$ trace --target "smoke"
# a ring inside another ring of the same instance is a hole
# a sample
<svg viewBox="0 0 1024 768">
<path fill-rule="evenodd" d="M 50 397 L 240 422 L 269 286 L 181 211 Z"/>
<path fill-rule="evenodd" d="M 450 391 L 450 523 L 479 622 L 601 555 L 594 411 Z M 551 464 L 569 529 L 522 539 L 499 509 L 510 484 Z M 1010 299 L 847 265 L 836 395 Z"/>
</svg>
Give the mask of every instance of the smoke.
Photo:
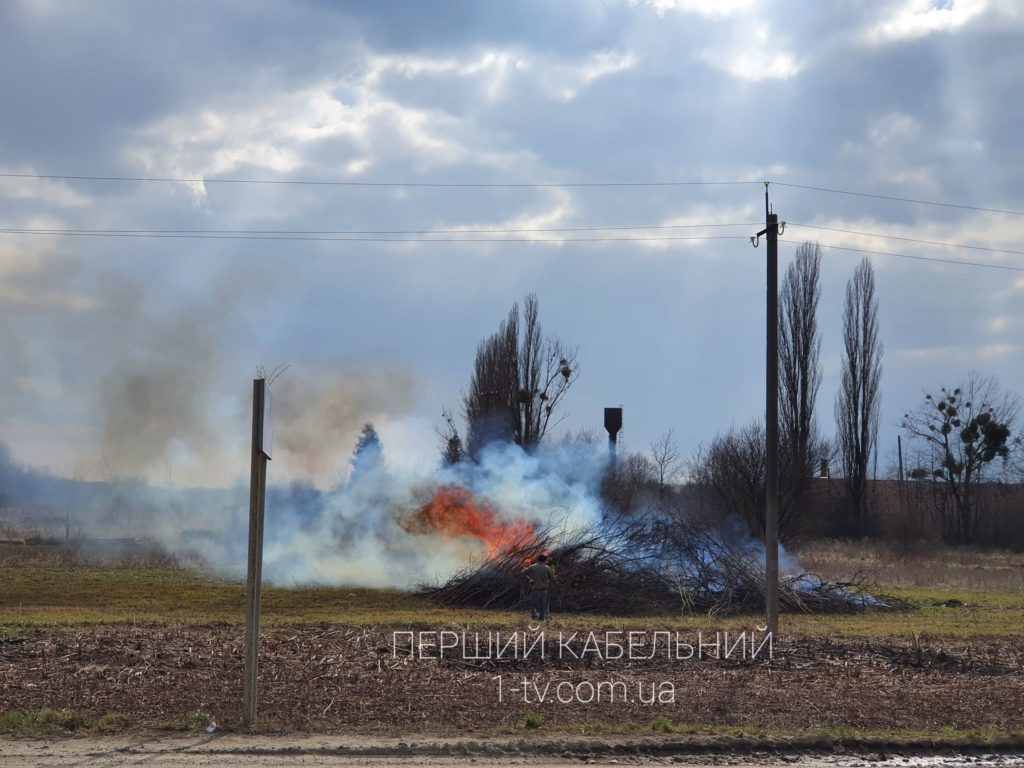
<svg viewBox="0 0 1024 768">
<path fill-rule="evenodd" d="M 596 522 L 600 517 L 600 504 L 597 493 L 606 458 L 590 446 L 562 446 L 543 448 L 529 454 L 513 444 L 493 444 L 482 452 L 478 463 L 467 463 L 427 473 L 397 468 L 387 462 L 387 448 L 371 440 L 353 459 L 354 470 L 346 482 L 324 493 L 301 484 L 269 493 L 265 531 L 264 573 L 269 581 L 280 584 L 342 584 L 402 588 L 447 577 L 456 570 L 478 561 L 486 552 L 486 543 L 471 536 L 450 536 L 440 531 L 424 531 L 408 524 L 410 520 L 442 487 L 462 487 L 509 522 L 519 517 L 537 525 L 553 525 L 566 531 Z M 206 540 L 199 552 L 204 561 L 235 572 L 244 559 L 234 544 L 244 528 L 236 521 Z"/>
<path fill-rule="evenodd" d="M 136 274 L 137 266 L 96 270 L 76 256 L 31 244 L 12 247 L 0 243 L 0 352 L 7 363 L 0 378 L 0 394 L 10 415 L 0 426 L 0 437 L 19 457 L 76 476 L 100 480 L 143 478 L 153 482 L 224 487 L 247 477 L 251 377 L 259 364 L 291 363 L 293 367 L 275 385 L 277 420 L 275 466 L 278 478 L 305 478 L 329 488 L 347 473 L 343 461 L 361 424 L 368 419 L 387 423 L 409 414 L 419 394 L 411 373 L 396 366 L 354 360 L 307 362 L 311 354 L 287 345 L 297 359 L 278 360 L 263 337 L 277 297 L 292 279 L 276 265 L 245 269 L 218 267 L 209 275 L 205 264 L 161 261 L 152 253 L 144 274 Z"/>
<path fill-rule="evenodd" d="M 135 325 L 133 336 L 102 378 L 97 395 L 96 408 L 101 426 L 101 451 L 106 462 L 125 475 L 142 476 L 152 466 L 167 457 L 169 448 L 175 441 L 192 455 L 210 456 L 218 452 L 217 430 L 212 429 L 207 407 L 217 367 L 215 348 L 206 331 L 209 326 L 201 314 L 182 315 L 165 322 L 158 322 L 146 317 L 138 305 L 142 297 L 126 287 L 107 307 L 143 323 Z"/>
<path fill-rule="evenodd" d="M 461 569 L 478 565 L 496 544 L 479 531 L 543 531 L 545 540 L 556 545 L 579 534 L 590 534 L 653 515 L 666 522 L 687 511 L 648 503 L 625 518 L 609 517 L 599 491 L 607 469 L 607 455 L 600 446 L 565 443 L 542 446 L 529 453 L 510 443 L 494 443 L 483 448 L 477 460 L 425 471 L 397 465 L 388 461 L 388 449 L 371 425 L 363 427 L 352 456 L 334 456 L 339 475 L 346 469 L 348 478 L 325 490 L 303 480 L 268 488 L 264 537 L 264 579 L 275 585 L 339 585 L 403 588 L 446 580 Z M 72 536 L 142 538 L 187 564 L 198 565 L 226 577 L 240 579 L 245 575 L 248 522 L 248 487 L 241 485 L 227 489 L 177 489 L 152 486 L 140 481 L 89 482 L 61 479 L 16 466 L 0 443 L 0 479 L 9 503 L 37 505 L 37 520 L 63 530 L 64 514 L 46 516 L 45 509 L 69 509 Z M 726 518 L 701 541 L 728 552 L 745 554 L 752 562 L 764 560 L 764 548 L 734 518 Z M 798 562 L 781 551 L 781 572 L 793 575 L 801 573 Z M 97 548 L 87 538 L 76 542 L 92 552 Z M 0 507 L 0 528 L 9 527 Z M 437 504 L 445 498 L 458 500 L 455 505 Z M 437 515 L 473 515 L 438 520 Z"/>
<path fill-rule="evenodd" d="M 227 281 L 184 310 L 161 317 L 143 307 L 144 295 L 131 283 L 118 280 L 106 287 L 104 305 L 109 322 L 126 326 L 118 352 L 108 355 L 106 370 L 97 389 L 96 410 L 101 428 L 101 454 L 111 473 L 121 477 L 163 477 L 165 467 L 177 467 L 185 477 L 199 478 L 204 484 L 223 485 L 246 474 L 251 394 L 247 376 L 232 376 L 232 359 L 222 338 L 231 321 L 224 311 L 251 293 L 235 282 Z M 323 487 L 338 481 L 343 457 L 365 419 L 386 419 L 407 412 L 415 399 L 412 375 L 395 367 L 370 366 L 353 363 L 296 364 L 274 384 L 275 468 L 278 476 L 308 479 Z M 224 382 L 232 377 L 237 383 L 225 393 Z"/>
<path fill-rule="evenodd" d="M 457 536 L 410 525 L 410 520 L 442 489 L 456 487 L 509 522 L 519 519 L 564 533 L 596 523 L 602 514 L 598 490 L 607 459 L 603 451 L 591 445 L 552 445 L 528 453 L 513 444 L 492 444 L 482 451 L 478 461 L 423 472 L 389 463 L 386 445 L 364 431 L 354 456 L 332 454 L 336 468 L 350 468 L 347 479 L 324 491 L 307 481 L 269 487 L 267 496 L 264 551 L 264 577 L 270 583 L 282 585 L 314 584 L 404 588 L 445 578 L 453 572 L 477 562 L 486 554 L 486 542 L 469 535 Z M 70 508 L 72 534 L 93 537 L 135 537 L 157 543 L 165 552 L 232 578 L 244 576 L 248 523 L 248 489 L 242 485 L 227 489 L 179 489 L 153 486 L 140 481 L 93 482 L 61 480 L 14 466 L 5 450 L 0 452 L 0 477 L 12 494 L 42 506 Z M 51 524 L 63 530 L 63 514 Z"/>
<path fill-rule="evenodd" d="M 267 278 L 240 276 L 236 271 L 210 276 L 197 291 L 171 291 L 161 298 L 125 275 L 104 273 L 89 281 L 58 254 L 0 262 L 13 276 L 7 293 L 0 293 L 0 344 L 14 364 L 0 385 L 13 414 L 0 436 L 23 457 L 28 444 L 48 460 L 71 442 L 60 426 L 76 423 L 75 448 L 92 459 L 74 480 L 16 465 L 5 447 L 0 452 L 0 524 L 71 538 L 136 538 L 154 541 L 168 553 L 234 578 L 244 574 L 247 545 L 250 389 L 248 378 L 262 349 L 239 307 L 260 304 L 268 295 Z M 433 530 L 408 524 L 442 489 L 459 488 L 514 528 L 520 519 L 557 533 L 587 528 L 603 520 L 600 488 L 608 460 L 603 445 L 561 443 L 528 451 L 500 441 L 483 447 L 475 461 L 439 468 L 423 445 L 434 441 L 410 428 L 421 387 L 409 372 L 395 366 L 348 361 L 308 363 L 300 360 L 273 385 L 274 451 L 267 502 L 264 572 L 269 583 L 406 587 L 444 577 L 479 560 L 488 544 L 474 535 L 450 535 L 474 526 Z M 390 443 L 364 439 L 354 458 L 351 449 L 367 421 L 375 422 Z M 15 505 L 28 510 L 11 519 Z"/>
<path fill-rule="evenodd" d="M 348 473 L 346 459 L 363 425 L 368 422 L 386 422 L 409 412 L 414 403 L 416 388 L 412 375 L 396 367 L 334 364 L 333 365 L 303 366 L 288 370 L 273 386 L 274 430 L 274 472 L 279 476 L 305 478 L 322 487 L 334 485 Z"/>
</svg>

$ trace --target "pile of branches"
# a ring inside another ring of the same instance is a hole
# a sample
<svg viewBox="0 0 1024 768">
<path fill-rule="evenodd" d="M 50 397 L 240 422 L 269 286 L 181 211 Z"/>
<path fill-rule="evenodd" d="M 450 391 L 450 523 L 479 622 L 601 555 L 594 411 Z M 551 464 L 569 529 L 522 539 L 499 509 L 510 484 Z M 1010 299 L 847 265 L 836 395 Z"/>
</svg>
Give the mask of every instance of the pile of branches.
<svg viewBox="0 0 1024 768">
<path fill-rule="evenodd" d="M 726 615 L 756 613 L 765 610 L 765 581 L 763 549 L 729 542 L 716 534 L 683 521 L 647 520 L 605 520 L 596 530 L 570 533 L 552 530 L 538 531 L 535 540 L 510 546 L 476 566 L 454 573 L 445 583 L 419 586 L 417 593 L 449 606 L 513 609 L 525 608 L 528 589 L 522 570 L 544 552 L 556 574 L 550 596 L 551 608 L 555 612 L 636 615 L 682 612 Z M 779 591 L 780 610 L 787 612 L 853 612 L 870 608 L 895 607 L 888 601 L 868 594 L 857 584 L 829 582 L 807 574 L 783 576 Z"/>
</svg>

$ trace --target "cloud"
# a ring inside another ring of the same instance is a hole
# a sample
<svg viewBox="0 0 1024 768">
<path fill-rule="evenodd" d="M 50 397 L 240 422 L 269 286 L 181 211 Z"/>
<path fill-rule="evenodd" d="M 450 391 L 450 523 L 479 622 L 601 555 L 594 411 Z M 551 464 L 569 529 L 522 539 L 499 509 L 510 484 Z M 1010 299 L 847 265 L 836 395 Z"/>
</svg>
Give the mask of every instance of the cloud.
<svg viewBox="0 0 1024 768">
<path fill-rule="evenodd" d="M 714 67 L 727 73 L 734 78 L 751 83 L 757 83 L 774 80 L 788 80 L 794 78 L 802 71 L 804 64 L 792 53 L 783 49 L 780 43 L 775 39 L 768 21 L 757 19 L 750 34 L 742 36 L 741 40 L 725 46 L 721 45 L 706 49 L 701 55 L 702 60 Z"/>
<path fill-rule="evenodd" d="M 785 0 L 578 3 L 300 4 L 285 10 L 273 3 L 104 4 L 102 12 L 52 0 L 48 14 L 13 3 L 0 7 L 0 65 L 24 75 L 0 84 L 9 116 L 0 132 L 7 169 L 96 174 L 411 182 L 775 181 L 1022 210 L 1019 76 L 1024 60 L 1015 32 L 1020 3 L 801 3 Z M 624 404 L 634 446 L 644 446 L 674 422 L 689 448 L 713 438 L 726 414 L 760 413 L 763 286 L 749 227 L 726 230 L 741 240 L 711 240 L 721 228 L 680 226 L 760 221 L 764 194 L 759 185 L 544 188 L 357 187 L 18 181 L 0 183 L 4 226 L 362 232 L 668 225 L 701 241 L 571 243 L 446 243 L 0 237 L 0 391 L 17 417 L 1 427 L 18 456 L 95 468 L 104 452 L 115 471 L 161 479 L 169 461 L 177 482 L 228 483 L 247 472 L 247 387 L 256 364 L 292 363 L 283 391 L 298 402 L 273 471 L 329 484 L 351 450 L 352 430 L 371 417 L 409 466 L 433 459 L 431 427 L 466 385 L 476 344 L 528 290 L 540 293 L 545 327 L 579 346 L 584 371 L 565 427 L 593 426 L 604 404 Z M 1022 323 L 1021 282 L 1000 272 L 876 256 L 887 355 L 883 402 L 894 409 L 973 350 L 979 366 L 1010 382 L 1024 375 L 1020 357 L 1001 347 Z M 771 200 L 783 219 L 828 227 L 1016 250 L 1024 237 L 1019 218 L 775 186 Z M 782 240 L 783 260 L 803 238 L 873 250 L 1020 265 L 1019 257 L 793 227 Z M 826 249 L 821 317 L 825 359 L 838 358 L 843 288 L 859 255 Z"/>
<path fill-rule="evenodd" d="M 801 65 L 792 54 L 781 52 L 774 53 L 762 50 L 742 53 L 735 53 L 724 60 L 713 54 L 709 54 L 705 57 L 709 62 L 723 69 L 735 78 L 753 83 L 771 80 L 785 80 L 795 77 L 801 70 Z"/>
<path fill-rule="evenodd" d="M 628 71 L 636 65 L 636 59 L 632 53 L 615 51 L 599 51 L 590 55 L 585 61 L 568 65 L 544 66 L 543 87 L 559 99 L 568 100 L 574 99 L 584 90 L 599 80 L 614 74 Z"/>
<path fill-rule="evenodd" d="M 989 8 L 988 0 L 904 0 L 867 32 L 867 37 L 871 42 L 880 43 L 918 39 L 939 32 L 954 30 L 967 24 L 978 17 Z"/>
<path fill-rule="evenodd" d="M 0 198 L 8 201 L 31 202 L 46 206 L 54 206 L 60 208 L 82 208 L 90 204 L 90 198 L 70 188 L 65 182 L 31 178 L 0 177 Z M 34 174 L 35 170 L 31 168 L 2 168 L 3 173 L 24 174 Z"/>
<path fill-rule="evenodd" d="M 646 0 L 646 4 L 654 9 L 661 15 L 670 12 L 693 14 L 719 19 L 749 10 L 759 4 L 759 0 Z"/>
<path fill-rule="evenodd" d="M 1012 344 L 994 344 L 976 345 L 972 345 L 927 347 L 918 349 L 901 349 L 893 350 L 893 354 L 900 360 L 906 362 L 939 361 L 952 364 L 956 364 L 959 368 L 968 367 L 976 363 L 989 364 L 1010 358 L 1020 354 L 1020 347 Z"/>
<path fill-rule="evenodd" d="M 524 64 L 509 53 L 490 51 L 474 58 L 407 56 L 368 56 L 365 64 L 341 76 L 318 80 L 297 89 L 290 83 L 259 83 L 259 88 L 187 108 L 138 129 L 123 150 L 124 160 L 150 174 L 192 178 L 227 176 L 244 169 L 285 176 L 296 173 L 332 179 L 359 178 L 380 167 L 386 155 L 390 164 L 406 159 L 406 173 L 424 173 L 439 167 L 469 164 L 509 169 L 523 162 L 523 152 L 495 150 L 455 108 L 441 104 L 420 107 L 404 98 L 406 83 L 431 88 L 453 80 L 473 85 L 469 92 L 498 97 L 503 79 Z M 581 88 L 611 72 L 627 68 L 631 61 L 627 55 L 599 54 L 573 70 L 565 88 Z M 198 183 L 193 191 L 202 202 L 209 191 Z"/>
</svg>

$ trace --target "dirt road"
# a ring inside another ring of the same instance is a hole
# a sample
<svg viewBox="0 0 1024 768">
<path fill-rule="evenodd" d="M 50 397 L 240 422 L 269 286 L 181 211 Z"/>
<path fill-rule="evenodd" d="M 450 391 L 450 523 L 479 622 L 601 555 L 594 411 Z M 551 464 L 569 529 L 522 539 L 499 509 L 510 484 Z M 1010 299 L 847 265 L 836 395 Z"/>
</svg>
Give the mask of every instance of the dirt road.
<svg viewBox="0 0 1024 768">
<path fill-rule="evenodd" d="M 155 765 L 161 768 L 209 768 L 227 766 L 246 768 L 274 768 L 288 766 L 371 766 L 381 768 L 396 766 L 535 766 L 663 764 L 749 768 L 826 766 L 830 768 L 940 768 L 949 767 L 1002 768 L 1024 765 L 1024 755 L 999 755 L 885 756 L 875 753 L 852 755 L 829 755 L 709 754 L 658 752 L 658 743 L 649 740 L 588 742 L 550 739 L 468 741 L 428 738 L 408 742 L 362 737 L 274 737 L 226 734 L 200 737 L 71 738 L 42 740 L 0 740 L 0 764 L 3 768 L 88 767 Z M 596 754 L 602 747 L 610 752 Z"/>
</svg>

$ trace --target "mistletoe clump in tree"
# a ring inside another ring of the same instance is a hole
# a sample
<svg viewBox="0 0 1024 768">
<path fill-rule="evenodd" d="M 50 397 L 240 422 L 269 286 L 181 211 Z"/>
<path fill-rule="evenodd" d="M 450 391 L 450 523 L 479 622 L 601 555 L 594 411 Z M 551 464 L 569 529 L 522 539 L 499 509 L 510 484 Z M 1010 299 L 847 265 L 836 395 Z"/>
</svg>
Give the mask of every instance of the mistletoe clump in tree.
<svg viewBox="0 0 1024 768">
<path fill-rule="evenodd" d="M 902 426 L 913 440 L 923 444 L 928 465 L 918 467 L 911 471 L 911 477 L 917 479 L 931 478 L 942 484 L 952 504 L 952 514 L 945 520 L 947 536 L 966 542 L 972 541 L 978 534 L 978 491 L 981 484 L 990 478 L 992 467 L 1006 467 L 1013 453 L 1021 447 L 1021 437 L 1012 438 L 1018 407 L 1017 397 L 1001 393 L 994 379 L 984 379 L 972 374 L 966 383 L 950 391 L 942 387 L 940 396 L 926 395 L 923 403 L 916 411 L 904 415 Z"/>
</svg>

